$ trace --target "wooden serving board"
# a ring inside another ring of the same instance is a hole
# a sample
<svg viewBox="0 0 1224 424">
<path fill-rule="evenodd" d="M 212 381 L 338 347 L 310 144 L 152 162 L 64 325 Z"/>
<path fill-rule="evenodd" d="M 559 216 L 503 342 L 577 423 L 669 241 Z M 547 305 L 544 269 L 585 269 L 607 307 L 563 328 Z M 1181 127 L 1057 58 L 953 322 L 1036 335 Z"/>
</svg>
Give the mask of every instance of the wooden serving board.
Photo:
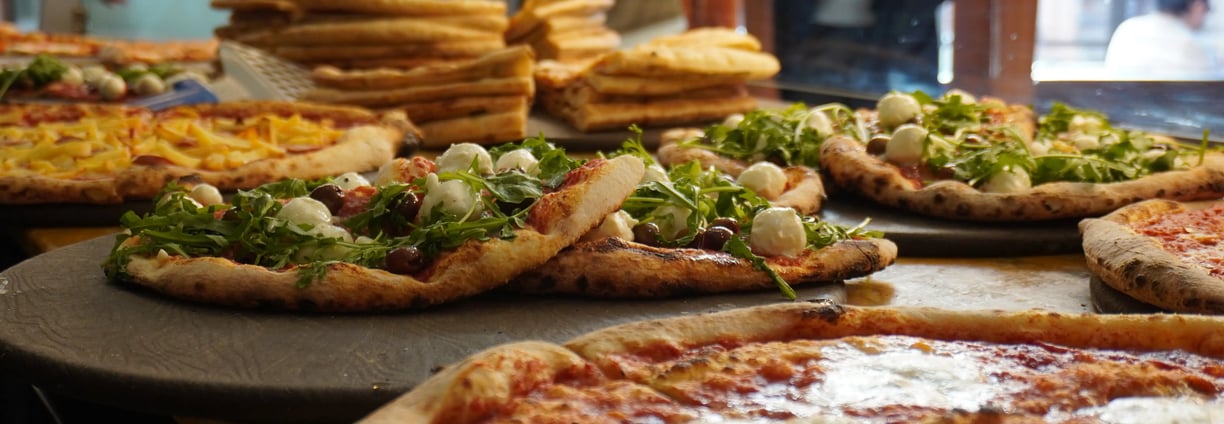
<svg viewBox="0 0 1224 424">
<path fill-rule="evenodd" d="M 148 291 L 107 282 L 99 266 L 114 241 L 110 235 L 56 250 L 26 261 L 0 273 L 0 369 L 48 391 L 132 410 L 160 414 L 243 421 L 312 422 L 351 422 L 420 383 L 439 368 L 482 349 L 505 342 L 531 339 L 561 342 L 593 330 L 620 323 L 721 310 L 786 301 L 775 291 L 648 301 L 611 301 L 491 294 L 453 304 L 412 312 L 343 315 L 272 313 L 198 305 L 165 298 Z M 845 300 L 844 284 L 798 287 L 800 299 Z"/>
</svg>

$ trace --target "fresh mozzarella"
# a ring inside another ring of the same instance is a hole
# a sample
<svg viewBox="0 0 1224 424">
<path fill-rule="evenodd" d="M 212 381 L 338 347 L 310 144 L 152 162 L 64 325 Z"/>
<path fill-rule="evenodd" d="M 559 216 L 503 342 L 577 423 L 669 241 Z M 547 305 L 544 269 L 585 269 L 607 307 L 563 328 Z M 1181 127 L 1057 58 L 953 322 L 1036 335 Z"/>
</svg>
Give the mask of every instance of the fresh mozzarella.
<svg viewBox="0 0 1224 424">
<path fill-rule="evenodd" d="M 1032 186 L 1030 175 L 1024 169 L 1016 167 L 1010 167 L 1000 172 L 995 174 L 990 177 L 981 188 L 982 191 L 996 193 L 1015 193 L 1030 190 Z"/>
<path fill-rule="evenodd" d="M 645 167 L 645 171 L 642 178 L 639 183 L 642 184 L 652 182 L 662 182 L 664 183 L 671 182 L 665 170 L 659 164 L 653 164 Z"/>
<path fill-rule="evenodd" d="M 892 92 L 882 97 L 877 103 L 877 112 L 880 123 L 885 127 L 892 128 L 910 121 L 917 117 L 921 112 L 921 105 L 915 98 L 907 94 Z"/>
<path fill-rule="evenodd" d="M 286 203 L 276 215 L 277 218 L 283 219 L 296 224 L 307 224 L 316 226 L 330 223 L 332 216 L 326 205 L 315 199 L 308 197 L 297 197 Z"/>
<path fill-rule="evenodd" d="M 634 239 L 632 228 L 639 222 L 621 209 L 606 216 L 600 225 L 591 230 L 582 237 L 582 241 L 587 241 L 598 240 L 611 237 L 616 237 L 628 241 L 633 241 Z"/>
<path fill-rule="evenodd" d="M 1068 133 L 1096 133 L 1103 129 L 1105 125 L 1104 121 L 1096 117 L 1081 115 L 1074 115 L 1070 120 L 1068 124 Z"/>
<path fill-rule="evenodd" d="M 423 177 L 434 171 L 435 167 L 434 163 L 426 159 L 417 157 L 410 159 L 398 158 L 386 163 L 380 167 L 375 177 L 374 182 L 377 186 L 384 186 L 396 183 L 410 183 L 417 178 Z"/>
<path fill-rule="evenodd" d="M 926 129 L 920 126 L 912 124 L 904 124 L 897 128 L 885 146 L 885 150 L 884 157 L 887 161 L 899 164 L 910 164 L 919 162 L 922 158 L 924 150 L 924 146 L 928 133 Z"/>
<path fill-rule="evenodd" d="M 816 131 L 816 133 L 822 137 L 827 137 L 833 134 L 834 131 L 832 122 L 828 115 L 817 109 L 811 109 L 806 120 L 806 125 Z"/>
<path fill-rule="evenodd" d="M 437 162 L 438 172 L 447 172 L 467 170 L 475 162 L 479 173 L 485 175 L 493 173 L 493 163 L 490 155 L 482 146 L 472 143 L 462 143 L 453 145 L 437 158 Z"/>
<path fill-rule="evenodd" d="M 739 123 L 743 123 L 744 119 L 744 114 L 731 114 L 727 115 L 727 119 L 722 119 L 722 126 L 733 127 L 739 126 Z"/>
<path fill-rule="evenodd" d="M 737 183 L 747 188 L 768 199 L 774 199 L 781 195 L 786 186 L 787 178 L 782 168 L 770 162 L 757 162 L 746 169 L 741 173 L 737 179 Z"/>
<path fill-rule="evenodd" d="M 295 256 L 295 260 L 299 262 L 306 262 L 314 260 L 337 260 L 341 259 L 349 252 L 350 248 L 346 246 L 334 245 L 324 247 L 306 246 L 299 249 Z M 346 242 L 351 242 L 354 240 L 351 233 L 343 227 L 330 224 L 316 224 L 307 232 L 326 238 L 334 238 Z"/>
<path fill-rule="evenodd" d="M 688 219 L 691 214 L 691 210 L 670 205 L 657 208 L 652 214 L 659 220 L 655 221 L 660 228 L 660 235 L 673 239 L 685 233 L 688 229 Z"/>
<path fill-rule="evenodd" d="M 1099 136 L 1086 134 L 1079 134 L 1072 139 L 1072 143 L 1076 149 L 1081 151 L 1099 148 L 1101 144 Z"/>
<path fill-rule="evenodd" d="M 61 74 L 60 78 L 60 82 L 74 86 L 84 85 L 85 81 L 81 68 L 74 66 L 70 66 L 66 71 Z"/>
<path fill-rule="evenodd" d="M 977 104 L 977 99 L 973 95 L 965 91 L 958 89 L 953 89 L 946 92 L 943 97 L 945 100 L 949 100 L 955 96 L 959 96 L 961 104 Z"/>
<path fill-rule="evenodd" d="M 189 193 L 187 196 L 204 206 L 208 206 L 221 203 L 224 201 L 222 195 L 216 187 L 205 183 L 196 185 Z"/>
<path fill-rule="evenodd" d="M 772 207 L 759 212 L 753 219 L 750 240 L 750 246 L 754 253 L 764 256 L 781 256 L 792 257 L 798 255 L 807 247 L 806 232 L 801 219 L 795 209 L 778 207 Z"/>
<path fill-rule="evenodd" d="M 431 174 L 426 177 L 426 193 L 422 200 L 419 215 L 423 217 L 429 217 L 434 208 L 440 208 L 439 210 L 447 214 L 455 216 L 462 216 L 467 215 L 469 211 L 479 206 L 477 195 L 466 183 L 460 180 L 449 180 L 441 183 L 436 174 Z"/>
<path fill-rule="evenodd" d="M 538 166 L 538 160 L 527 149 L 517 149 L 501 155 L 496 162 L 495 169 L 499 172 L 512 169 L 519 169 L 530 175 L 538 175 L 539 171 Z"/>
<path fill-rule="evenodd" d="M 1039 156 L 1046 155 L 1049 151 L 1051 147 L 1048 143 L 1040 141 L 1035 141 L 1028 144 L 1029 151 L 1032 156 Z"/>
<path fill-rule="evenodd" d="M 339 176 L 333 180 L 333 183 L 343 190 L 351 190 L 358 187 L 369 186 L 372 184 L 364 177 L 356 172 L 348 172 Z"/>
</svg>

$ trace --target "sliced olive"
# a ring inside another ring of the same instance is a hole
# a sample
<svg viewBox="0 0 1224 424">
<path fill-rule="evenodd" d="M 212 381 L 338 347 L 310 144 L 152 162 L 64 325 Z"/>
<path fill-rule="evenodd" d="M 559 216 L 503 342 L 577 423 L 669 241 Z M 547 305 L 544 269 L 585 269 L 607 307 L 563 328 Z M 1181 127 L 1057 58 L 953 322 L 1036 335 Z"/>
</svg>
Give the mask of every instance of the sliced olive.
<svg viewBox="0 0 1224 424">
<path fill-rule="evenodd" d="M 395 207 L 395 212 L 406 220 L 410 222 L 414 220 L 418 214 L 421 207 L 421 200 L 415 193 L 405 193 L 400 199 Z"/>
<path fill-rule="evenodd" d="M 651 246 L 658 246 L 660 229 L 656 223 L 644 223 L 634 226 L 633 229 L 634 241 Z"/>
<path fill-rule="evenodd" d="M 868 143 L 866 147 L 868 153 L 875 155 L 879 155 L 884 153 L 890 137 L 886 135 L 875 135 Z"/>
<path fill-rule="evenodd" d="M 386 269 L 390 272 L 403 275 L 415 273 L 424 268 L 425 264 L 425 259 L 420 250 L 413 246 L 406 246 L 393 249 L 389 251 L 386 257 Z"/>
<path fill-rule="evenodd" d="M 701 238 L 701 244 L 700 248 L 710 250 L 721 250 L 734 234 L 730 229 L 719 226 L 714 226 L 707 229 L 703 234 Z"/>
<path fill-rule="evenodd" d="M 699 228 L 696 233 L 694 238 L 685 246 L 689 248 L 700 249 L 704 243 L 704 237 L 707 229 Z"/>
<path fill-rule="evenodd" d="M 337 215 L 344 204 L 344 191 L 338 185 L 332 184 L 326 184 L 318 187 L 310 193 L 310 197 L 324 204 L 329 210 L 332 215 Z"/>
<path fill-rule="evenodd" d="M 710 222 L 710 227 L 720 227 L 724 228 L 728 230 L 734 234 L 738 234 L 740 231 L 740 226 L 737 220 L 733 218 L 727 217 L 721 217 L 717 218 Z"/>
</svg>

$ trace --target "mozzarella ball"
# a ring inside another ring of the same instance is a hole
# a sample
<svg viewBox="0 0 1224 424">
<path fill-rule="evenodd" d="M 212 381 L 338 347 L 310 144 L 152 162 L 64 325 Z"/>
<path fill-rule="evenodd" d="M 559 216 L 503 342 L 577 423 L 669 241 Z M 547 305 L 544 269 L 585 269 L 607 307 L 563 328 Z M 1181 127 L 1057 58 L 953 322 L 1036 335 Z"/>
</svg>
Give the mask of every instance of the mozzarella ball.
<svg viewBox="0 0 1224 424">
<path fill-rule="evenodd" d="M 99 93 L 104 100 L 116 100 L 126 95 L 127 89 L 126 81 L 116 75 L 108 76 L 99 81 L 97 86 Z"/>
<path fill-rule="evenodd" d="M 188 195 L 192 199 L 198 202 L 202 205 L 207 206 L 223 203 L 223 197 L 219 191 L 215 186 L 208 184 L 199 184 L 192 188 Z"/>
<path fill-rule="evenodd" d="M 880 99 L 877 104 L 877 112 L 880 123 L 885 127 L 892 128 L 910 121 L 920 115 L 921 111 L 921 105 L 915 98 L 910 95 L 896 92 L 891 92 Z"/>
<path fill-rule="evenodd" d="M 437 159 L 438 173 L 447 172 L 468 170 L 475 160 L 478 173 L 484 175 L 492 174 L 494 169 L 492 160 L 490 154 L 482 146 L 472 143 L 460 143 L 451 146 L 441 155 Z"/>
<path fill-rule="evenodd" d="M 1032 156 L 1040 156 L 1048 154 L 1051 147 L 1049 143 L 1039 141 L 1035 141 L 1028 144 L 1029 151 Z"/>
<path fill-rule="evenodd" d="M 828 137 L 834 133 L 833 123 L 829 116 L 822 111 L 815 109 L 810 110 L 806 120 L 806 125 L 816 131 L 816 133 L 822 137 Z"/>
<path fill-rule="evenodd" d="M 343 190 L 351 190 L 358 187 L 366 186 L 370 186 L 371 184 L 365 177 L 355 172 L 347 172 L 335 178 L 332 182 Z"/>
<path fill-rule="evenodd" d="M 884 157 L 887 161 L 898 164 L 911 164 L 919 162 L 923 156 L 925 141 L 929 132 L 924 128 L 913 124 L 906 124 L 898 127 L 889 140 L 885 147 Z"/>
<path fill-rule="evenodd" d="M 1079 134 L 1074 136 L 1071 141 L 1073 146 L 1077 149 L 1081 151 L 1099 148 L 1101 144 L 1099 136 L 1087 134 Z"/>
<path fill-rule="evenodd" d="M 981 191 L 995 193 L 1014 193 L 1026 191 L 1032 188 L 1032 184 L 1030 176 L 1024 169 L 1016 167 L 1011 167 L 991 176 L 981 187 Z"/>
<path fill-rule="evenodd" d="M 103 67 L 98 65 L 90 65 L 81 70 L 83 82 L 92 86 L 97 86 L 98 84 L 103 78 L 113 74 L 111 73 Z"/>
<path fill-rule="evenodd" d="M 1068 132 L 1075 133 L 1093 133 L 1098 132 L 1104 128 L 1105 124 L 1103 121 L 1096 117 L 1080 115 L 1074 115 L 1070 120 L 1068 124 Z"/>
<path fill-rule="evenodd" d="M 744 115 L 739 113 L 735 113 L 728 116 L 724 119 L 723 124 L 724 126 L 732 128 L 738 127 L 738 125 L 744 121 L 745 117 Z"/>
<path fill-rule="evenodd" d="M 946 92 L 943 96 L 944 100 L 949 100 L 955 96 L 960 96 L 960 104 L 977 104 L 977 99 L 973 95 L 963 90 L 957 89 L 951 89 Z"/>
<path fill-rule="evenodd" d="M 81 69 L 75 66 L 72 66 L 62 73 L 59 80 L 60 82 L 71 85 L 81 85 L 85 83 L 84 75 Z"/>
<path fill-rule="evenodd" d="M 512 169 L 519 169 L 530 175 L 538 175 L 539 171 L 538 166 L 538 161 L 527 149 L 517 149 L 506 153 L 499 157 L 495 165 L 495 169 L 499 172 Z"/>
<path fill-rule="evenodd" d="M 375 177 L 374 182 L 377 186 L 384 186 L 395 183 L 411 183 L 414 179 L 426 176 L 434 171 L 435 165 L 426 159 L 417 157 L 411 159 L 401 158 L 396 158 L 386 163 L 380 167 Z"/>
<path fill-rule="evenodd" d="M 658 208 L 652 213 L 657 219 L 656 223 L 659 227 L 661 235 L 669 239 L 674 239 L 684 234 L 688 229 L 688 219 L 692 211 L 686 208 L 681 208 L 669 205 Z"/>
<path fill-rule="evenodd" d="M 296 262 L 306 262 L 314 260 L 337 260 L 341 259 L 349 252 L 350 248 L 346 246 L 333 245 L 325 247 L 306 246 L 298 250 L 294 258 Z M 343 227 L 330 224 L 317 224 L 307 232 L 325 238 L 335 238 L 345 242 L 352 242 L 353 238 L 351 233 Z"/>
<path fill-rule="evenodd" d="M 584 235 L 580 240 L 587 241 L 601 240 L 605 238 L 614 237 L 629 241 L 633 241 L 634 237 L 632 229 L 639 222 L 623 210 L 619 210 L 606 216 L 604 220 L 596 227 Z"/>
<path fill-rule="evenodd" d="M 209 81 L 207 77 L 195 71 L 182 71 L 174 74 L 166 78 L 164 82 L 166 86 L 171 87 L 180 81 L 189 80 L 195 80 L 203 84 L 207 84 Z"/>
<path fill-rule="evenodd" d="M 304 224 L 315 225 L 330 224 L 332 216 L 326 205 L 319 201 L 308 197 L 298 197 L 291 200 L 287 203 L 277 212 L 276 217 L 297 224 Z"/>
<path fill-rule="evenodd" d="M 454 216 L 465 216 L 470 210 L 477 211 L 473 209 L 479 207 L 477 195 L 466 183 L 460 180 L 449 180 L 441 183 L 436 174 L 431 174 L 426 177 L 426 193 L 421 202 L 418 216 L 427 218 L 431 216 L 433 210 L 437 208 L 444 213 Z"/>
<path fill-rule="evenodd" d="M 778 207 L 773 207 L 760 211 L 753 219 L 749 243 L 753 253 L 764 256 L 780 256 L 793 257 L 803 252 L 806 247 L 806 232 L 801 219 L 795 209 Z"/>
<path fill-rule="evenodd" d="M 737 183 L 768 199 L 774 199 L 781 195 L 786 188 L 787 178 L 782 168 L 770 162 L 757 162 L 746 169 L 741 173 L 737 179 Z"/>
<path fill-rule="evenodd" d="M 659 164 L 652 164 L 645 167 L 645 170 L 639 184 L 643 184 L 651 182 L 659 182 L 666 183 L 671 182 L 666 172 Z"/>
<path fill-rule="evenodd" d="M 161 78 L 154 74 L 150 73 L 146 73 L 137 78 L 133 83 L 132 90 L 138 95 L 145 96 L 158 94 L 162 93 L 166 90 L 166 86 Z"/>
</svg>

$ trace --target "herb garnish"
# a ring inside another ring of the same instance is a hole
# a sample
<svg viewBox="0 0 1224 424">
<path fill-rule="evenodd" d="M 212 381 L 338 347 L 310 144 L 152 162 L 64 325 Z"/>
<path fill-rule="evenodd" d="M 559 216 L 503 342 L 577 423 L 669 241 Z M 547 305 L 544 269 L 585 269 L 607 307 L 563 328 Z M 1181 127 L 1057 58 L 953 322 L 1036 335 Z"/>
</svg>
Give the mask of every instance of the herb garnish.
<svg viewBox="0 0 1224 424">
<path fill-rule="evenodd" d="M 768 160 L 787 165 L 803 165 L 818 169 L 820 146 L 826 135 L 822 135 L 808 124 L 810 116 L 817 113 L 825 114 L 833 124 L 834 130 L 864 141 L 867 135 L 862 120 L 848 107 L 838 104 L 830 104 L 819 106 L 810 110 L 800 102 L 782 110 L 759 109 L 746 113 L 743 120 L 732 127 L 722 123 L 706 127 L 704 137 L 681 141 L 679 145 L 706 149 L 727 157 L 752 162 Z"/>
</svg>

